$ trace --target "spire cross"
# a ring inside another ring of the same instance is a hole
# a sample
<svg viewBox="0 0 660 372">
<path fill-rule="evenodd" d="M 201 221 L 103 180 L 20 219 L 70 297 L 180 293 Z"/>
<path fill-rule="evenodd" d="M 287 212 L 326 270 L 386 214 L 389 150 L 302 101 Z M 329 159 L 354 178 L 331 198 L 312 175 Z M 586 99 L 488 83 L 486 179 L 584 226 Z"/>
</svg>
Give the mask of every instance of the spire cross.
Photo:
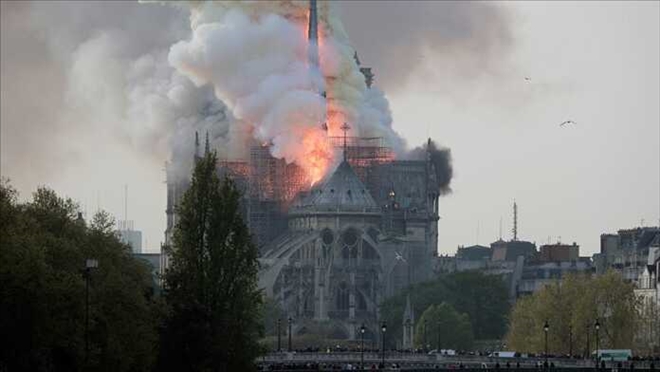
<svg viewBox="0 0 660 372">
<path fill-rule="evenodd" d="M 347 150 L 347 131 L 351 128 L 345 121 L 342 126 L 339 128 L 344 132 L 343 139 L 343 144 L 344 160 L 346 160 Z"/>
</svg>

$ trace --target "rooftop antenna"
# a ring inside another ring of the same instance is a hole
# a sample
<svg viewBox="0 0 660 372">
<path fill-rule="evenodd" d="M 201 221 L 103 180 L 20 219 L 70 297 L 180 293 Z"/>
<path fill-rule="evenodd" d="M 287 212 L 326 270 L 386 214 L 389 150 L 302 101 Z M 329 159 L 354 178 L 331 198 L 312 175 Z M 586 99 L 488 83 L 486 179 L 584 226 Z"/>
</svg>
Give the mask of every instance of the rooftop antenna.
<svg viewBox="0 0 660 372">
<path fill-rule="evenodd" d="M 513 209 L 513 227 L 512 231 L 513 235 L 513 241 L 517 241 L 517 204 L 514 198 Z"/>
<path fill-rule="evenodd" d="M 499 224 L 499 240 L 502 240 L 502 217 L 500 217 Z"/>
<path fill-rule="evenodd" d="M 346 122 L 339 128 L 344 132 L 343 139 L 343 153 L 344 159 L 346 162 L 347 158 L 347 131 L 351 128 Z"/>
<path fill-rule="evenodd" d="M 125 195 L 124 206 L 124 224 L 125 224 L 124 228 L 127 230 L 128 230 L 128 226 L 127 207 L 127 202 L 128 186 L 129 185 L 125 184 L 124 191 Z"/>
</svg>

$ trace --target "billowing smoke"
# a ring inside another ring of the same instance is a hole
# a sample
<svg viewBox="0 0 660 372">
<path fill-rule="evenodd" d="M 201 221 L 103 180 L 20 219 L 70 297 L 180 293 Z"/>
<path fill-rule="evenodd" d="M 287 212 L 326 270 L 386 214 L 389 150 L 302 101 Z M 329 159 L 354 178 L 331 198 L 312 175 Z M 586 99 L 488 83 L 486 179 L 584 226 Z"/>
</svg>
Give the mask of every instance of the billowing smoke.
<svg viewBox="0 0 660 372">
<path fill-rule="evenodd" d="M 442 195 L 451 193 L 451 182 L 453 175 L 453 171 L 451 151 L 450 149 L 439 145 L 433 140 L 429 140 L 429 142 L 423 146 L 415 148 L 405 155 L 408 159 L 422 160 L 428 157 L 435 171 L 437 188 L 438 192 Z"/>
<path fill-rule="evenodd" d="M 267 2 L 222 2 L 190 3 L 192 37 L 173 45 L 169 54 L 169 61 L 179 72 L 187 76 L 198 86 L 212 85 L 217 97 L 228 105 L 240 125 L 251 128 L 255 139 L 262 143 L 272 144 L 272 154 L 289 162 L 295 162 L 307 170 L 313 182 L 320 179 L 330 167 L 336 154 L 324 139 L 327 135 L 338 136 L 343 122 L 349 122 L 355 135 L 384 137 L 397 150 L 403 149 L 403 141 L 391 128 L 391 118 L 387 101 L 379 90 L 367 88 L 365 80 L 354 59 L 354 51 L 330 2 L 319 2 L 319 66 L 315 66 L 316 45 L 309 43 L 307 33 L 309 2 L 271 1 Z M 322 123 L 327 123 L 327 134 L 322 128 Z"/>
<path fill-rule="evenodd" d="M 403 88 L 411 75 L 420 74 L 420 69 L 426 66 L 436 71 L 422 71 L 431 75 L 440 71 L 447 71 L 446 76 L 452 77 L 452 81 L 443 80 L 443 84 L 434 89 L 451 94 L 481 75 L 489 75 L 506 68 L 504 56 L 511 50 L 513 40 L 511 27 L 514 23 L 505 7 L 498 2 L 460 1 L 391 0 L 375 3 L 371 0 L 354 0 L 341 2 L 341 15 L 353 42 L 357 46 L 360 56 L 366 63 L 375 68 L 377 81 L 390 93 Z"/>
<path fill-rule="evenodd" d="M 170 45 L 188 35 L 185 12 L 175 8 L 124 2 L 81 3 L 77 2 L 2 2 L 2 80 L 3 168 L 10 168 L 10 176 L 21 175 L 20 169 L 29 169 L 35 183 L 45 178 L 50 170 L 64 168 L 75 160 L 90 158 L 86 144 L 102 139 L 106 143 L 116 143 L 125 146 L 142 158 L 152 159 L 154 165 L 161 168 L 163 161 L 171 157 L 179 162 L 171 168 L 183 174 L 188 173 L 193 151 L 194 132 L 208 133 L 213 146 L 225 157 L 245 156 L 245 146 L 241 146 L 250 135 L 232 124 L 231 112 L 216 98 L 211 87 L 197 87 L 189 79 L 170 66 L 167 58 Z"/>
<path fill-rule="evenodd" d="M 460 61 L 480 61 L 485 52 L 507 44 L 501 14 L 494 6 L 442 2 L 443 22 L 430 15 L 408 20 L 420 11 L 438 15 L 423 2 L 407 7 L 402 3 L 372 4 L 319 2 L 320 72 L 306 62 L 308 1 L 250 1 L 246 2 L 196 2 L 168 6 L 122 2 L 2 2 L 1 78 L 2 82 L 2 172 L 25 186 L 54 181 L 64 169 L 75 173 L 83 160 L 92 168 L 98 139 L 108 148 L 121 147 L 128 155 L 148 159 L 154 169 L 161 169 L 163 159 L 175 159 L 184 175 L 193 150 L 194 131 L 209 135 L 212 147 L 225 159 L 246 159 L 249 141 L 271 142 L 274 155 L 297 163 L 315 159 L 295 150 L 317 147 L 321 158 L 329 152 L 321 143 L 320 122 L 328 121 L 328 135 L 341 135 L 339 128 L 344 121 L 352 125 L 350 135 L 383 137 L 399 156 L 405 156 L 405 142 L 392 128 L 392 119 L 387 99 L 378 87 L 367 88 L 354 58 L 355 50 L 337 14 L 340 9 L 362 58 L 376 63 L 377 80 L 391 91 L 398 87 L 392 83 L 416 67 L 400 60 L 427 47 L 443 53 L 445 59 L 458 55 Z"/>
</svg>

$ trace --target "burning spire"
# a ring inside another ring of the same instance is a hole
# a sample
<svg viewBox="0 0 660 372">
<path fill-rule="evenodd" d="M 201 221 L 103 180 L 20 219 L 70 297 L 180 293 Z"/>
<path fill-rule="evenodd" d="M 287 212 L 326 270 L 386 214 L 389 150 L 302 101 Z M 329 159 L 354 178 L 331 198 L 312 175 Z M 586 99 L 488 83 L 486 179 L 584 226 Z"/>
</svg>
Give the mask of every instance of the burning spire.
<svg viewBox="0 0 660 372">
<path fill-rule="evenodd" d="M 318 25 L 317 0 L 310 0 L 309 5 L 308 35 L 308 61 L 310 70 L 313 75 L 316 71 L 320 71 L 320 61 L 318 43 Z M 326 122 L 321 123 L 321 129 L 327 132 L 328 130 L 328 126 Z M 318 93 L 325 99 L 327 95 L 323 87 Z"/>
<path fill-rule="evenodd" d="M 309 7 L 308 35 L 309 46 L 308 55 L 310 66 L 320 67 L 319 66 L 318 35 L 318 24 L 317 7 L 316 0 L 310 0 Z"/>
<path fill-rule="evenodd" d="M 191 12 L 191 37 L 172 45 L 168 54 L 168 62 L 182 75 L 188 78 L 197 86 L 211 86 L 216 99 L 224 103 L 231 118 L 232 129 L 227 133 L 248 133 L 259 143 L 270 143 L 269 150 L 272 156 L 296 164 L 304 169 L 312 184 L 323 178 L 331 167 L 337 154 L 328 137 L 341 135 L 340 128 L 344 122 L 349 122 L 358 134 L 370 137 L 382 137 L 385 144 L 400 152 L 404 150 L 404 142 L 392 128 L 388 102 L 382 93 L 374 88 L 368 89 L 354 59 L 355 50 L 351 46 L 340 20 L 332 10 L 333 2 L 309 0 L 305 1 L 257 2 L 185 2 Z M 213 135 L 214 141 L 222 136 Z"/>
</svg>

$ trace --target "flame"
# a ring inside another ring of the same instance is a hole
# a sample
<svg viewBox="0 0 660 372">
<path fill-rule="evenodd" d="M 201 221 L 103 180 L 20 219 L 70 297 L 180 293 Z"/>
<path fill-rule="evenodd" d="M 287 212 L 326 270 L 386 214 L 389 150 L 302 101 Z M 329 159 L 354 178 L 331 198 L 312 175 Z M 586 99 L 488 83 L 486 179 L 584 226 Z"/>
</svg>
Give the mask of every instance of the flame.
<svg viewBox="0 0 660 372">
<path fill-rule="evenodd" d="M 300 161 L 300 165 L 306 172 L 310 181 L 310 187 L 316 183 L 321 180 L 328 170 L 332 162 L 333 156 L 333 150 L 324 133 L 320 129 L 310 128 L 302 135 L 302 144 L 304 151 L 304 157 Z"/>
</svg>

